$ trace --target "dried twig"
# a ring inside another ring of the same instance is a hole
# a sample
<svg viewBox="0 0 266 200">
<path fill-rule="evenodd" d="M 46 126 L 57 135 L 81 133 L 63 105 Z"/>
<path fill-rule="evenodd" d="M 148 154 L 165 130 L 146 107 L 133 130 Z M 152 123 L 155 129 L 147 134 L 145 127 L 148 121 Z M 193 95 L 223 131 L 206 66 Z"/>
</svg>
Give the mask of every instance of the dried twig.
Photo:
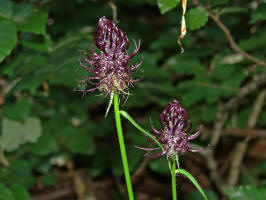
<svg viewBox="0 0 266 200">
<path fill-rule="evenodd" d="M 266 130 L 262 129 L 249 129 L 231 128 L 227 128 L 223 130 L 223 135 L 233 136 L 242 137 L 246 137 L 247 135 L 252 138 L 266 138 Z M 212 134 L 212 130 L 204 128 L 204 131 L 202 132 L 206 133 L 207 136 L 210 136 Z"/>
<path fill-rule="evenodd" d="M 149 157 L 145 157 L 143 161 L 141 163 L 137 168 L 135 171 L 132 176 L 132 183 L 133 185 L 137 183 L 142 176 L 146 168 L 146 167 L 150 161 L 150 158 Z"/>
<path fill-rule="evenodd" d="M 208 151 L 206 155 L 207 164 L 210 171 L 210 174 L 211 178 L 214 182 L 218 189 L 224 196 L 226 187 L 221 178 L 217 168 L 217 164 L 214 155 L 215 149 L 219 141 L 222 131 L 223 128 L 228 116 L 228 112 L 232 109 L 237 107 L 240 103 L 243 98 L 244 98 L 261 85 L 266 83 L 266 74 L 261 74 L 263 75 L 256 75 L 251 82 L 242 87 L 239 91 L 238 95 L 232 98 L 223 106 L 222 107 L 216 117 L 214 128 L 211 139 L 211 145 L 214 147 Z"/>
<path fill-rule="evenodd" d="M 233 157 L 231 166 L 228 179 L 227 184 L 228 187 L 232 187 L 236 185 L 239 178 L 242 162 L 248 146 L 248 143 L 251 137 L 248 135 L 247 135 L 244 141 L 242 141 L 238 142 L 235 148 L 234 152 L 234 157 Z M 263 106 L 266 95 L 266 89 L 264 89 L 258 96 L 254 103 L 253 109 L 249 117 L 247 125 L 247 129 L 254 128 L 257 122 Z"/>
<path fill-rule="evenodd" d="M 247 59 L 259 65 L 266 67 L 266 62 L 259 59 L 251 55 L 240 48 L 235 41 L 230 31 L 221 21 L 219 17 L 219 13 L 217 14 L 215 14 L 197 0 L 192 0 L 192 1 L 194 4 L 203 8 L 208 12 L 208 14 L 210 17 L 224 33 L 225 34 L 228 41 L 232 49 L 234 50 L 245 57 Z"/>
</svg>

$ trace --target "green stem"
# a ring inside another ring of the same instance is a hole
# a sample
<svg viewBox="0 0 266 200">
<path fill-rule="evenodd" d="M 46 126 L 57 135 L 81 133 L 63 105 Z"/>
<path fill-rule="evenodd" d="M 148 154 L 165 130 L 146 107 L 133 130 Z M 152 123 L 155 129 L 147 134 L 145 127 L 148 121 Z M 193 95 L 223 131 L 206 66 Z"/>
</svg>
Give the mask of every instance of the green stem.
<svg viewBox="0 0 266 200">
<path fill-rule="evenodd" d="M 126 152 L 122 129 L 120 116 L 119 109 L 118 94 L 114 94 L 114 106 L 115 118 L 117 130 L 118 137 L 121 154 L 123 165 L 126 182 L 128 192 L 129 200 L 134 200 L 134 198 L 132 186 L 130 177 L 130 173 L 128 165 L 127 157 Z"/>
<path fill-rule="evenodd" d="M 175 173 L 176 169 L 176 163 L 174 159 L 172 162 L 171 172 L 172 178 L 172 194 L 173 200 L 177 200 L 176 184 L 176 171 Z"/>
</svg>

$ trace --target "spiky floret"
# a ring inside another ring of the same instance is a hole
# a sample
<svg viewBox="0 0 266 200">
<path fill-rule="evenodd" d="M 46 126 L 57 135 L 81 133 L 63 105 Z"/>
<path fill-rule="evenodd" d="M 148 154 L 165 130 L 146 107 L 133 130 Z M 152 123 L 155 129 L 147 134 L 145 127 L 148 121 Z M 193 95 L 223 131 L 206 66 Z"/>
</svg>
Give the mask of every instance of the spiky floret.
<svg viewBox="0 0 266 200">
<path fill-rule="evenodd" d="M 176 155 L 183 155 L 186 151 L 199 152 L 203 150 L 195 150 L 191 148 L 189 142 L 196 138 L 200 135 L 200 130 L 190 136 L 189 133 L 192 128 L 192 122 L 187 120 L 187 113 L 185 109 L 181 105 L 178 101 L 174 100 L 175 101 L 170 102 L 168 106 L 164 109 L 160 116 L 160 123 L 163 129 L 157 130 L 151 125 L 153 131 L 157 136 L 158 141 L 163 145 L 164 151 L 154 155 L 155 157 L 165 155 L 169 158 L 175 158 Z M 140 148 L 146 150 L 156 150 L 159 148 L 153 149 Z M 148 140 L 152 142 L 152 140 Z"/>
<path fill-rule="evenodd" d="M 105 17 L 101 17 L 98 22 L 98 26 L 94 34 L 94 42 L 100 52 L 98 53 L 90 48 L 90 54 L 84 50 L 80 51 L 83 56 L 80 62 L 81 66 L 93 75 L 85 78 L 88 80 L 86 81 L 96 86 L 95 87 L 82 92 L 89 92 L 97 90 L 104 95 L 112 97 L 113 94 L 116 93 L 128 94 L 127 90 L 132 84 L 139 80 L 133 80 L 132 73 L 142 64 L 142 60 L 138 63 L 134 65 L 128 66 L 130 59 L 134 57 L 139 51 L 140 43 L 137 45 L 134 39 L 135 49 L 132 54 L 128 54 L 129 42 L 127 34 L 118 28 L 114 22 L 110 20 Z"/>
</svg>

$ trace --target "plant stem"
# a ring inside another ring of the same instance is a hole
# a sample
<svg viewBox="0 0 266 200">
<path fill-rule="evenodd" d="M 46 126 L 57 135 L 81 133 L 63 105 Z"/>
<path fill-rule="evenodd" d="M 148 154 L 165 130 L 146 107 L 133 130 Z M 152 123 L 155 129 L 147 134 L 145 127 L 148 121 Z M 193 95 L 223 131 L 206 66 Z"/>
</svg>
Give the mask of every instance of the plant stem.
<svg viewBox="0 0 266 200">
<path fill-rule="evenodd" d="M 120 116 L 119 109 L 118 94 L 115 93 L 114 96 L 114 106 L 115 118 L 117 130 L 118 137 L 121 154 L 124 171 L 126 182 L 128 192 L 129 200 L 134 200 L 134 198 L 131 181 L 130 177 L 130 173 L 128 165 L 127 157 L 126 152 L 122 129 Z"/>
<path fill-rule="evenodd" d="M 172 192 L 173 200 L 177 200 L 176 184 L 176 162 L 174 159 L 172 162 L 171 172 L 172 178 Z"/>
</svg>

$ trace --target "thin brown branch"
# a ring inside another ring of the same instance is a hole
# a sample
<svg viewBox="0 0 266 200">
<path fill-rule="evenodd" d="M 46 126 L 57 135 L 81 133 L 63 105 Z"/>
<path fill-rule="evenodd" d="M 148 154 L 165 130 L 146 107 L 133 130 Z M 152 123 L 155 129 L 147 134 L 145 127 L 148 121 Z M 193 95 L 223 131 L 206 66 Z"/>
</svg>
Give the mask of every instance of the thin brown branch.
<svg viewBox="0 0 266 200">
<path fill-rule="evenodd" d="M 207 165 L 210 171 L 210 174 L 211 178 L 214 182 L 221 194 L 225 195 L 225 192 L 226 186 L 223 181 L 219 173 L 216 160 L 215 159 L 215 149 L 220 139 L 224 125 L 228 117 L 228 113 L 231 109 L 235 108 L 240 104 L 242 100 L 261 85 L 266 83 L 266 74 L 261 74 L 263 75 L 258 75 L 254 76 L 253 80 L 241 88 L 236 96 L 232 98 L 223 106 L 222 107 L 216 117 L 214 128 L 211 138 L 211 144 L 213 148 L 208 151 L 206 155 L 206 157 Z"/>
<path fill-rule="evenodd" d="M 247 135 L 253 139 L 254 138 L 265 138 L 266 136 L 266 130 L 260 129 L 249 129 L 231 128 L 227 128 L 223 130 L 223 135 L 233 136 L 240 137 L 246 137 Z M 207 136 L 210 136 L 212 134 L 212 130 L 204 128 L 203 132 L 206 133 Z"/>
<path fill-rule="evenodd" d="M 234 152 L 234 157 L 233 157 L 231 166 L 228 178 L 227 187 L 232 187 L 236 185 L 240 175 L 241 167 L 248 145 L 248 143 L 251 137 L 247 135 L 245 140 L 243 141 L 238 142 L 235 148 Z M 266 95 L 266 89 L 264 89 L 258 96 L 254 103 L 253 109 L 249 117 L 247 125 L 247 128 L 250 129 L 255 127 L 263 107 Z"/>
<path fill-rule="evenodd" d="M 137 168 L 133 174 L 132 177 L 132 184 L 135 185 L 138 181 L 139 183 L 139 181 L 143 174 L 146 168 L 146 167 L 151 159 L 149 157 L 145 157 L 145 158 Z"/>
<path fill-rule="evenodd" d="M 219 15 L 215 14 L 197 0 L 192 0 L 192 2 L 196 5 L 201 7 L 207 11 L 210 17 L 224 33 L 225 34 L 228 41 L 232 49 L 237 52 L 244 56 L 247 59 L 259 65 L 266 67 L 266 62 L 259 59 L 251 55 L 240 48 L 235 41 L 230 31 L 221 21 L 219 17 Z"/>
</svg>

